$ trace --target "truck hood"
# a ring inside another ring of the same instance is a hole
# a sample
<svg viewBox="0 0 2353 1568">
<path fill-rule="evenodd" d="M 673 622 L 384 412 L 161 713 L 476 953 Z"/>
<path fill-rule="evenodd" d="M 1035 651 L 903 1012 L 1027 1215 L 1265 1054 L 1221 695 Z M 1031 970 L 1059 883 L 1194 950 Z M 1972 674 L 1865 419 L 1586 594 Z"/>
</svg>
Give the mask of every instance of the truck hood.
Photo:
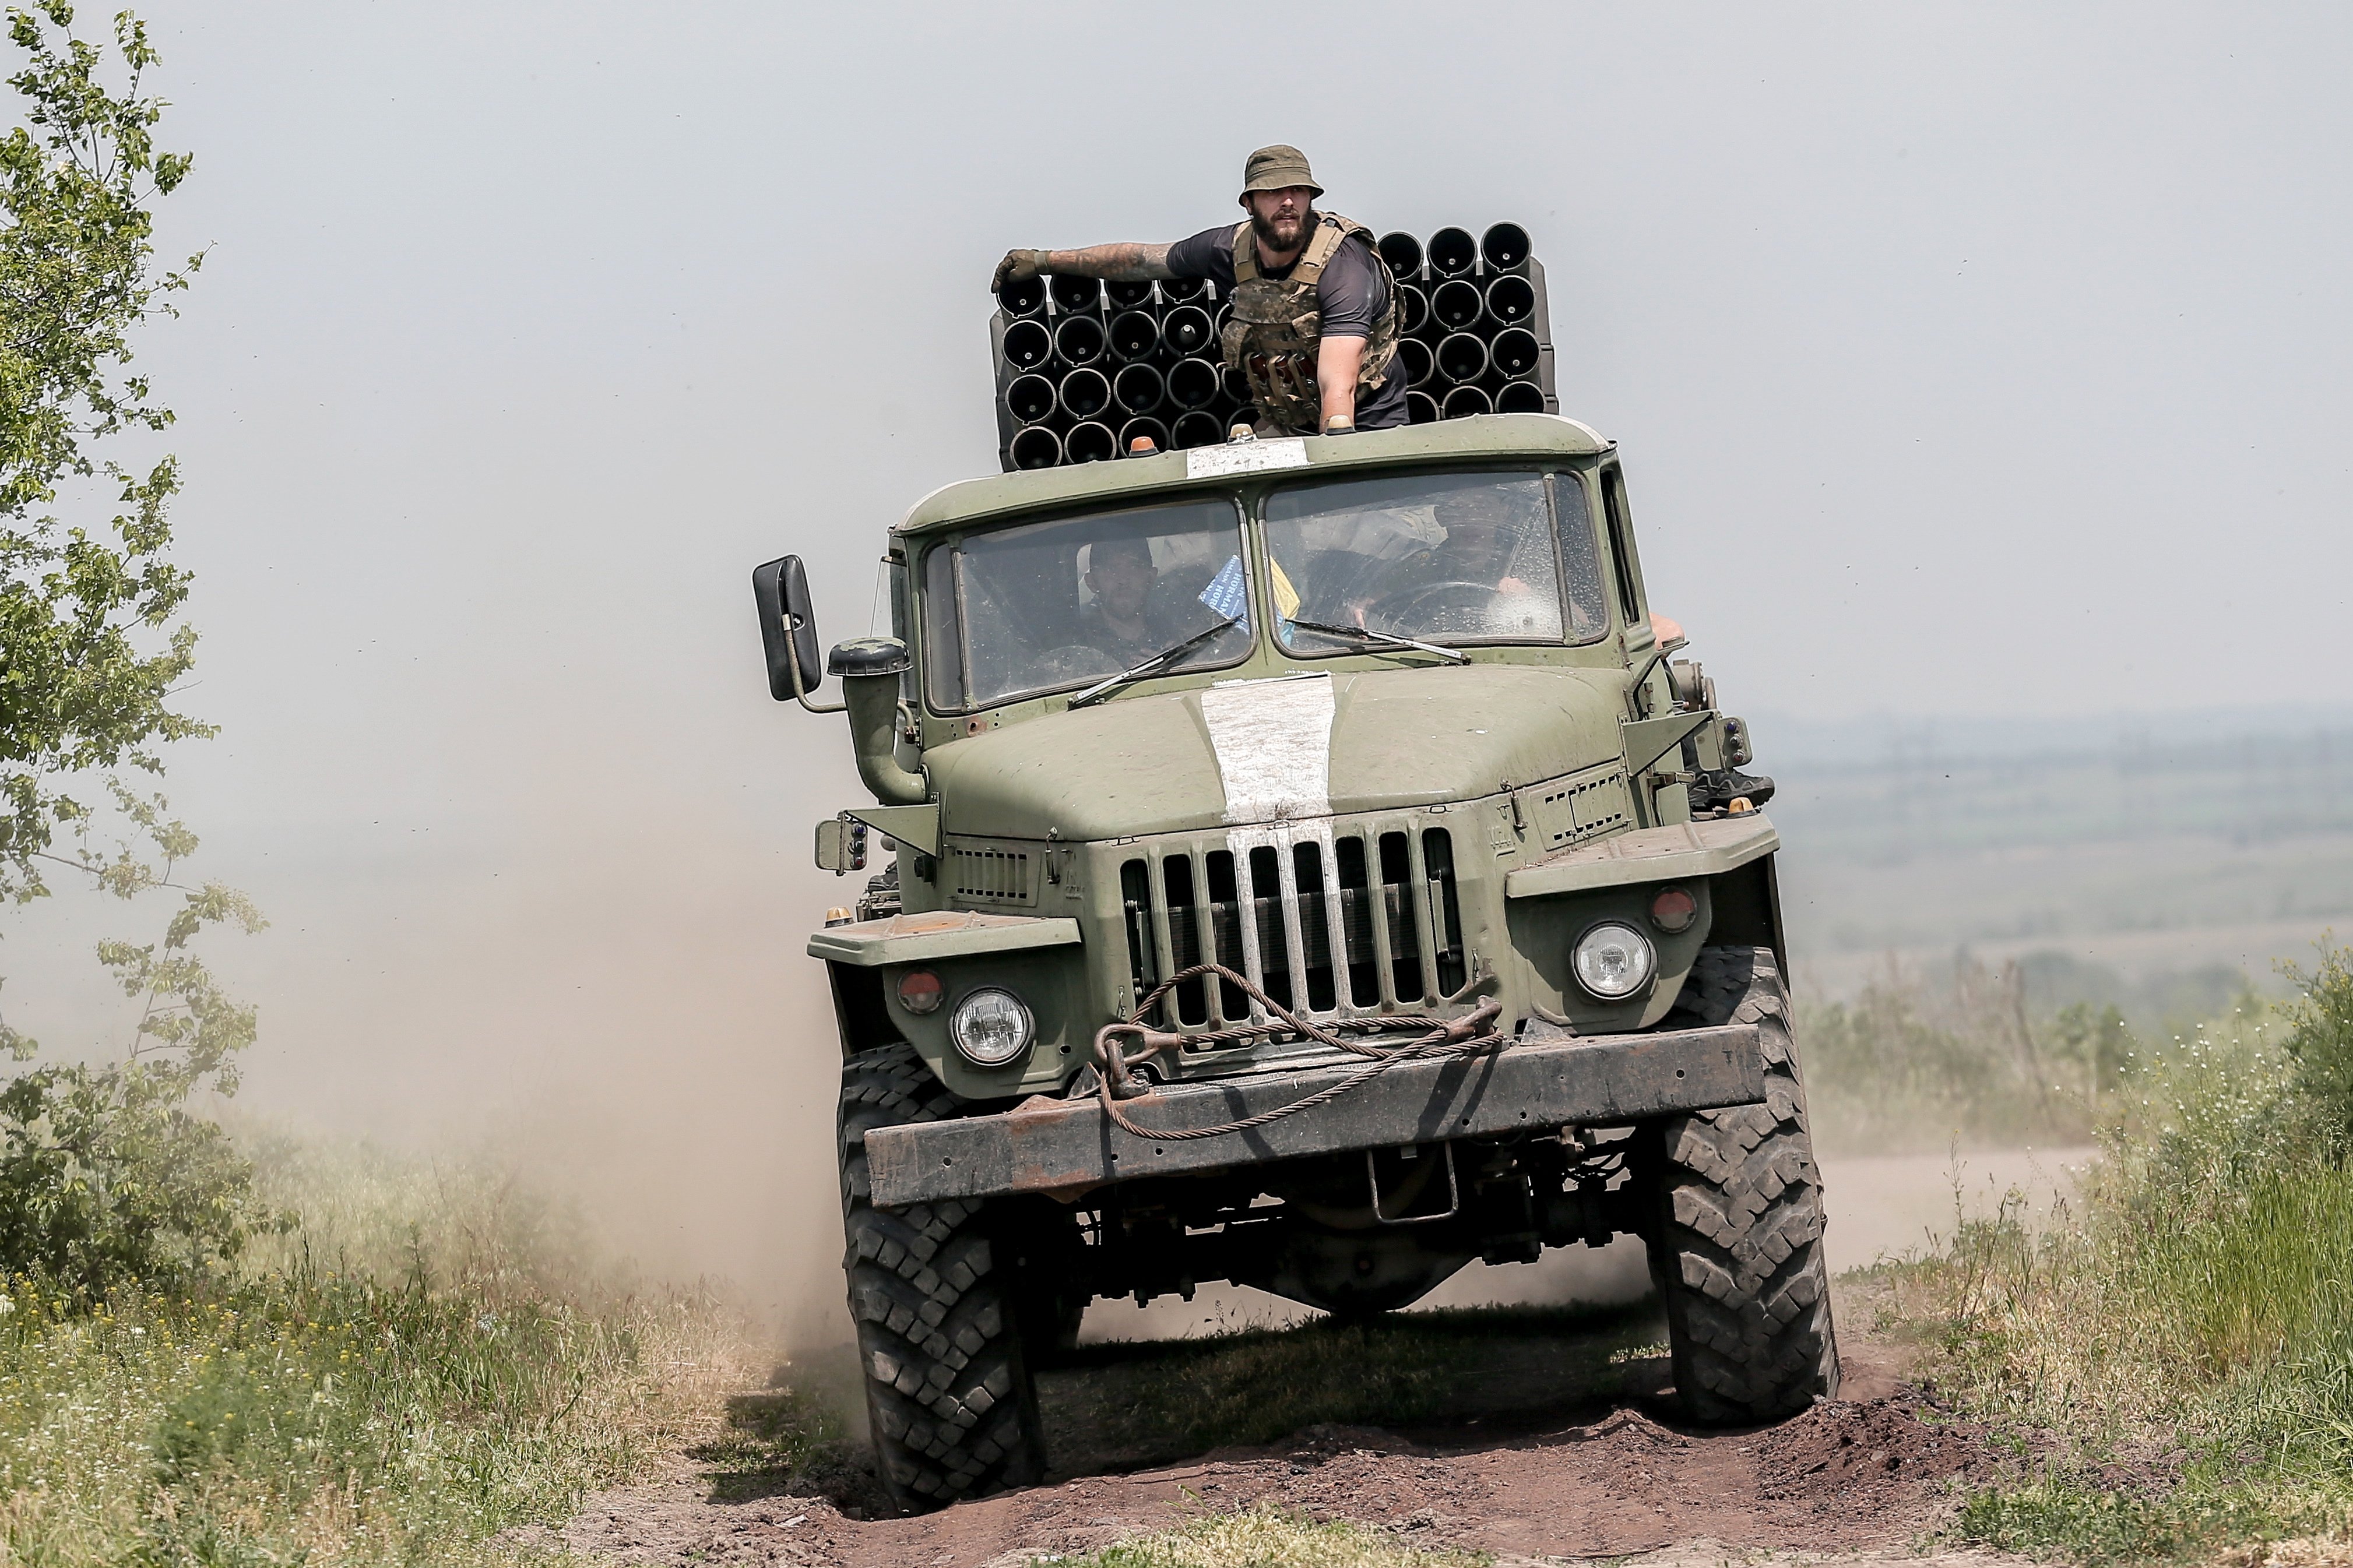
<svg viewBox="0 0 2353 1568">
<path fill-rule="evenodd" d="M 1394 809 L 1466 800 L 1574 773 L 1620 755 L 1623 672 L 1487 665 L 1308 675 L 1241 681 L 1130 699 L 1045 717 L 934 747 L 924 758 L 941 805 L 943 831 L 962 836 L 1086 841 Z"/>
</svg>

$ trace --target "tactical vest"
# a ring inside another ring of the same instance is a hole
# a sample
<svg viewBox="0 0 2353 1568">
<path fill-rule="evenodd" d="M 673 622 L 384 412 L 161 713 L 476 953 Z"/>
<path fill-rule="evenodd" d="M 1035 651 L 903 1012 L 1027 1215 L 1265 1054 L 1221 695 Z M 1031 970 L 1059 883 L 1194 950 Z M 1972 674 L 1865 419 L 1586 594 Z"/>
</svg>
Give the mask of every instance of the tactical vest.
<svg viewBox="0 0 2353 1568">
<path fill-rule="evenodd" d="M 1273 425 L 1295 433 L 1311 434 L 1320 430 L 1322 398 L 1315 373 L 1322 320 L 1316 288 L 1323 269 L 1351 233 L 1373 237 L 1365 226 L 1333 213 L 1318 213 L 1316 228 L 1287 279 L 1277 281 L 1259 274 L 1252 225 L 1246 219 L 1234 232 L 1233 255 L 1236 287 L 1220 342 L 1225 364 L 1244 374 L 1261 415 Z M 1358 401 L 1384 384 L 1399 336 L 1398 287 L 1389 279 L 1388 306 L 1367 338 L 1357 382 Z"/>
</svg>

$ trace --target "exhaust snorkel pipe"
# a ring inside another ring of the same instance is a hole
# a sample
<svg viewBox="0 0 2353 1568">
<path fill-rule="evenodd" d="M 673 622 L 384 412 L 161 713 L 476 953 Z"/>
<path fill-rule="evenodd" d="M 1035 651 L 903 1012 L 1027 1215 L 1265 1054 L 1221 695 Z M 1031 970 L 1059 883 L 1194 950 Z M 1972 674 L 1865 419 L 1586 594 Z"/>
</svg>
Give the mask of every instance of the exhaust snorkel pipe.
<svg viewBox="0 0 2353 1568">
<path fill-rule="evenodd" d="M 828 660 L 828 673 L 841 680 L 860 777 L 881 805 L 919 805 L 928 800 L 928 785 L 923 775 L 902 767 L 896 758 L 900 677 L 912 667 L 905 643 L 892 637 L 862 637 L 836 645 Z"/>
</svg>

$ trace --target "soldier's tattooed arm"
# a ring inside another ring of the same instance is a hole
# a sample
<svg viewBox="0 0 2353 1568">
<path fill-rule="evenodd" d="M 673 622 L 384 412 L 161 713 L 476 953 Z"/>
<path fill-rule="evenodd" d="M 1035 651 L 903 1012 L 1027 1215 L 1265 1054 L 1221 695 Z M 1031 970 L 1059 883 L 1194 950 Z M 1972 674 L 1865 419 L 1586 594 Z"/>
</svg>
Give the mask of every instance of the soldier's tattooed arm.
<svg viewBox="0 0 2353 1568">
<path fill-rule="evenodd" d="M 1117 281 L 1135 281 L 1171 279 L 1175 276 L 1166 263 L 1171 245 L 1118 242 L 1070 250 L 1052 250 L 1040 253 L 1039 270 L 1043 273 L 1082 276 Z"/>
</svg>

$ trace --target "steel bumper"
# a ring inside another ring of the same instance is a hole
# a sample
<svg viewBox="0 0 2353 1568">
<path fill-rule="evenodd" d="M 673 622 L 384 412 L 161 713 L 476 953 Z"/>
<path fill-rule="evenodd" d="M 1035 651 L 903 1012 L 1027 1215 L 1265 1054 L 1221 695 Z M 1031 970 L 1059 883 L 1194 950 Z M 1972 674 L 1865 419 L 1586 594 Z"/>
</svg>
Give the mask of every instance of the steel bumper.
<svg viewBox="0 0 2353 1568">
<path fill-rule="evenodd" d="M 1111 1182 L 1208 1171 L 1295 1157 L 1589 1124 L 1620 1124 L 1657 1115 L 1757 1101 L 1765 1097 L 1764 1064 L 1756 1027 L 1738 1025 L 1646 1034 L 1525 1041 L 1475 1056 L 1409 1063 L 1323 1106 L 1251 1131 L 1175 1143 L 1137 1139 L 1109 1121 L 1098 1101 L 1033 1098 L 1008 1112 L 877 1129 L 865 1137 L 873 1202 L 881 1206 L 1022 1194 L 1075 1194 Z M 1345 1065 L 1171 1087 L 1129 1104 L 1131 1119 L 1156 1129 L 1206 1128 L 1276 1109 L 1328 1086 L 1357 1068 Z"/>
</svg>

